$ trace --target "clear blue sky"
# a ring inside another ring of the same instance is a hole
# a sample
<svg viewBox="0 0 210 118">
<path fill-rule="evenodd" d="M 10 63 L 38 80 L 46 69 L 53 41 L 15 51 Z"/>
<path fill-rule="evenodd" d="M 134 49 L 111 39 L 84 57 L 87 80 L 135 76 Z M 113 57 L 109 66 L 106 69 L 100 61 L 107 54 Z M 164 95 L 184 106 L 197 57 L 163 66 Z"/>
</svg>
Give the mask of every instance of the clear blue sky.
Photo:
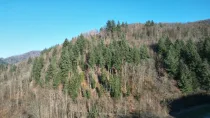
<svg viewBox="0 0 210 118">
<path fill-rule="evenodd" d="M 210 0 L 102 0 L 35 0 L 0 0 L 0 57 L 6 57 L 19 54 L 33 50 L 41 50 L 52 46 L 56 44 L 61 44 L 65 38 L 71 39 L 73 37 L 78 35 L 83 32 L 86 32 L 93 29 L 98 29 L 103 26 L 104 26 L 107 20 L 112 19 L 122 21 L 126 21 L 129 23 L 140 22 L 144 22 L 147 20 L 153 20 L 156 22 L 184 22 L 193 21 L 210 18 Z"/>
</svg>

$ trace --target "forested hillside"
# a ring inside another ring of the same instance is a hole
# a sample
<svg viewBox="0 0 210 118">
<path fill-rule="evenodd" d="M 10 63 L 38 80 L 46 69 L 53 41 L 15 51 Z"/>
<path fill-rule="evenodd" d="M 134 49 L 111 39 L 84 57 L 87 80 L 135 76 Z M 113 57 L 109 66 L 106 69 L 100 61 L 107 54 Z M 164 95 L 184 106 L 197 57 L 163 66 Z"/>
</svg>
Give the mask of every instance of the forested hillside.
<svg viewBox="0 0 210 118">
<path fill-rule="evenodd" d="M 14 64 L 19 62 L 27 60 L 29 58 L 38 57 L 40 55 L 40 51 L 32 51 L 19 55 L 13 56 L 3 59 L 6 63 L 10 64 Z"/>
<path fill-rule="evenodd" d="M 2 57 L 1 59 L 0 57 L 0 64 L 7 64 Z"/>
<path fill-rule="evenodd" d="M 42 51 L 40 56 L 35 58 L 31 58 L 18 64 L 5 66 L 1 67 L 0 74 L 0 116 L 5 117 L 28 117 L 37 118 L 35 117 L 48 118 L 87 117 L 91 118 L 106 117 L 140 117 L 145 118 L 149 117 L 154 118 L 170 117 L 169 112 L 170 110 L 165 101 L 169 99 L 179 98 L 185 95 L 203 91 L 208 92 L 210 87 L 210 56 L 210 23 L 202 21 L 191 23 L 156 23 L 153 21 L 148 21 L 144 24 L 139 23 L 131 24 L 109 20 L 105 26 L 98 31 L 88 33 L 84 33 L 70 40 L 66 39 L 62 45 L 57 45 Z"/>
</svg>

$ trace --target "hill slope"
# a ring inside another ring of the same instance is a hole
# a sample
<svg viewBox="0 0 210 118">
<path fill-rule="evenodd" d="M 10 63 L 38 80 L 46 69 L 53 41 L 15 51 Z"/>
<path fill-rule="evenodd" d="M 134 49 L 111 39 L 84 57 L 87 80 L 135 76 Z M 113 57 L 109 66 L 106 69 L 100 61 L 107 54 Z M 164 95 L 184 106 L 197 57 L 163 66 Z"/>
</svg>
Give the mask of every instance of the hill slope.
<svg viewBox="0 0 210 118">
<path fill-rule="evenodd" d="M 40 51 L 31 51 L 20 55 L 12 56 L 4 59 L 5 62 L 9 64 L 13 64 L 26 60 L 31 57 L 38 57 L 40 55 Z"/>
<path fill-rule="evenodd" d="M 135 23 L 137 24 L 118 23 L 116 25 L 114 21 L 108 21 L 106 26 L 101 28 L 100 32 L 81 35 L 69 41 L 66 39 L 62 45 L 55 46 L 45 51 L 38 57 L 34 59 L 24 61 L 15 65 L 10 65 L 0 70 L 0 101 L 0 116 L 5 117 L 40 117 L 45 118 L 52 117 L 56 118 L 69 117 L 88 117 L 92 118 L 103 117 L 153 117 L 157 118 L 170 117 L 169 113 L 169 109 L 167 105 L 164 101 L 169 99 L 177 98 L 200 89 L 205 90 L 209 85 L 209 68 L 208 64 L 210 52 L 209 48 L 210 25 L 199 23 L 188 23 L 184 24 L 176 23 L 169 24 L 165 23 L 156 24 L 149 20 L 146 24 Z M 197 77 L 200 73 L 204 79 Z M 195 70 L 197 66 L 201 70 Z M 195 83 L 199 83 L 197 86 Z M 198 66 L 200 64 L 203 66 Z"/>
<path fill-rule="evenodd" d="M 2 57 L 1 59 L 0 57 L 0 64 L 7 64 Z"/>
</svg>

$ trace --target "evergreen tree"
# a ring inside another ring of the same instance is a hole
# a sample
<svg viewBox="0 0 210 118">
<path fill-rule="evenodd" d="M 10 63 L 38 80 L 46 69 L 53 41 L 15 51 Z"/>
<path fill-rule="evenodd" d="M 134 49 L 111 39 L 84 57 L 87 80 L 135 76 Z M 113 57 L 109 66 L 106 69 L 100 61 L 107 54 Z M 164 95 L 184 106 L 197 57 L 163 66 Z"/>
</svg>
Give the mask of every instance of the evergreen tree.
<svg viewBox="0 0 210 118">
<path fill-rule="evenodd" d="M 182 91 L 182 92 L 187 93 L 189 93 L 193 91 L 193 80 L 191 76 L 191 72 L 187 66 L 183 61 L 180 61 L 179 75 L 178 84 L 178 85 Z"/>
<path fill-rule="evenodd" d="M 80 50 L 77 42 L 73 47 L 72 49 L 74 54 L 75 58 L 78 58 L 80 54 Z"/>
<path fill-rule="evenodd" d="M 82 55 L 87 47 L 86 48 L 87 44 L 86 46 L 87 42 L 82 34 L 78 37 L 78 38 L 75 44 L 77 47 L 81 55 Z"/>
<path fill-rule="evenodd" d="M 200 84 L 200 87 L 205 90 L 210 90 L 210 67 L 207 60 L 203 60 L 205 61 L 200 65 L 199 64 L 199 68 L 198 75 L 200 76 L 198 76 Z"/>
<path fill-rule="evenodd" d="M 165 54 L 166 56 L 167 48 L 165 44 L 165 39 L 161 38 L 158 42 L 158 52 L 159 54 L 164 56 Z"/>
<path fill-rule="evenodd" d="M 121 81 L 119 77 L 115 76 L 114 76 L 110 78 L 110 83 L 111 89 L 110 93 L 111 97 L 118 98 L 120 97 L 121 93 Z"/>
<path fill-rule="evenodd" d="M 206 38 L 203 45 L 203 57 L 208 59 L 209 63 L 210 61 L 210 38 Z"/>
<path fill-rule="evenodd" d="M 44 61 L 43 57 L 37 57 L 34 62 L 32 70 L 32 76 L 38 84 L 42 85 L 42 80 L 40 79 L 41 77 L 41 71 L 44 66 Z"/>
<path fill-rule="evenodd" d="M 120 37 L 121 29 L 121 25 L 119 21 L 118 22 L 116 28 L 116 29 L 118 36 L 119 37 Z"/>
<path fill-rule="evenodd" d="M 112 52 L 112 65 L 115 69 L 120 70 L 121 69 L 122 61 L 122 57 L 119 52 L 119 49 L 118 51 L 116 46 L 115 48 Z"/>
<path fill-rule="evenodd" d="M 93 68 L 95 64 L 95 56 L 96 58 L 94 50 L 91 50 L 88 55 L 88 64 L 91 65 L 89 66 Z"/>
<path fill-rule="evenodd" d="M 69 71 L 76 72 L 77 68 L 77 58 L 74 53 L 72 48 L 71 50 L 70 48 L 69 52 L 70 66 L 72 67 L 68 68 L 71 70 Z"/>
<path fill-rule="evenodd" d="M 140 59 L 144 59 L 149 58 L 149 55 L 148 50 L 146 46 L 147 45 L 144 45 L 140 47 Z"/>
<path fill-rule="evenodd" d="M 76 98 L 77 98 L 79 89 L 80 89 L 82 80 L 84 80 L 84 73 L 82 73 L 79 75 L 78 73 L 74 73 L 74 74 L 71 79 L 69 83 L 68 84 L 68 92 L 74 101 Z"/>
<path fill-rule="evenodd" d="M 69 42 L 67 38 L 66 38 L 63 44 L 63 48 L 67 47 L 69 44 Z"/>
<path fill-rule="evenodd" d="M 134 56 L 132 48 L 128 47 L 127 49 L 126 56 L 126 62 L 131 63 L 133 62 L 133 54 Z"/>
<path fill-rule="evenodd" d="M 175 50 L 174 46 L 171 45 L 169 50 L 167 54 L 165 59 L 164 60 L 164 64 L 165 62 L 166 69 L 169 73 L 171 76 L 176 76 L 179 64 L 179 53 L 177 53 L 176 48 Z"/>
<path fill-rule="evenodd" d="M 61 79 L 62 83 L 65 83 L 68 77 L 68 74 L 70 70 L 71 64 L 69 56 L 68 48 L 66 47 L 67 48 L 63 48 L 62 51 L 60 62 L 59 66 L 61 71 L 60 70 L 61 74 Z"/>
<path fill-rule="evenodd" d="M 104 53 L 105 65 L 106 65 L 108 70 L 110 69 L 112 65 L 111 60 L 112 62 L 112 53 L 110 49 L 109 48 L 105 48 Z"/>
<path fill-rule="evenodd" d="M 48 67 L 45 79 L 45 82 L 49 82 L 49 80 L 54 80 L 54 78 L 56 75 L 56 61 L 55 56 L 51 61 L 49 66 Z"/>
<path fill-rule="evenodd" d="M 106 24 L 106 29 L 107 31 L 111 31 L 112 29 L 112 24 L 110 20 L 108 20 Z"/>
<path fill-rule="evenodd" d="M 183 49 L 182 54 L 183 59 L 184 57 L 185 62 L 192 71 L 196 71 L 197 66 L 201 63 L 202 60 L 201 59 L 199 54 L 198 54 L 196 45 L 191 41 L 193 40 L 188 40 L 186 45 Z"/>
</svg>

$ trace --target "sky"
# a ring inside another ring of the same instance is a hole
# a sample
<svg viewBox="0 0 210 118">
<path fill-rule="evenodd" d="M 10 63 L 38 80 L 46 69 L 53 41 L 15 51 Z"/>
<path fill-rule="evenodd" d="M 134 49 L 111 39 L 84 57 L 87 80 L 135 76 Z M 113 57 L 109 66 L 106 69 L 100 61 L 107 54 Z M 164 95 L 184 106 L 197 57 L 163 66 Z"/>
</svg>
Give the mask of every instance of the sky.
<svg viewBox="0 0 210 118">
<path fill-rule="evenodd" d="M 61 44 L 67 37 L 70 41 L 72 37 L 75 37 L 82 33 L 90 31 L 90 30 L 99 29 L 104 26 L 108 20 L 122 21 L 130 23 L 136 23 L 138 22 L 143 23 L 148 20 L 152 20 L 155 22 L 189 22 L 206 19 L 210 19 L 210 0 L 102 0 L 35 0 L 0 0 L 0 57 L 4 57 L 3 58 L 24 53 L 33 50 L 43 50 L 44 48 L 48 48 L 57 44 Z"/>
</svg>

